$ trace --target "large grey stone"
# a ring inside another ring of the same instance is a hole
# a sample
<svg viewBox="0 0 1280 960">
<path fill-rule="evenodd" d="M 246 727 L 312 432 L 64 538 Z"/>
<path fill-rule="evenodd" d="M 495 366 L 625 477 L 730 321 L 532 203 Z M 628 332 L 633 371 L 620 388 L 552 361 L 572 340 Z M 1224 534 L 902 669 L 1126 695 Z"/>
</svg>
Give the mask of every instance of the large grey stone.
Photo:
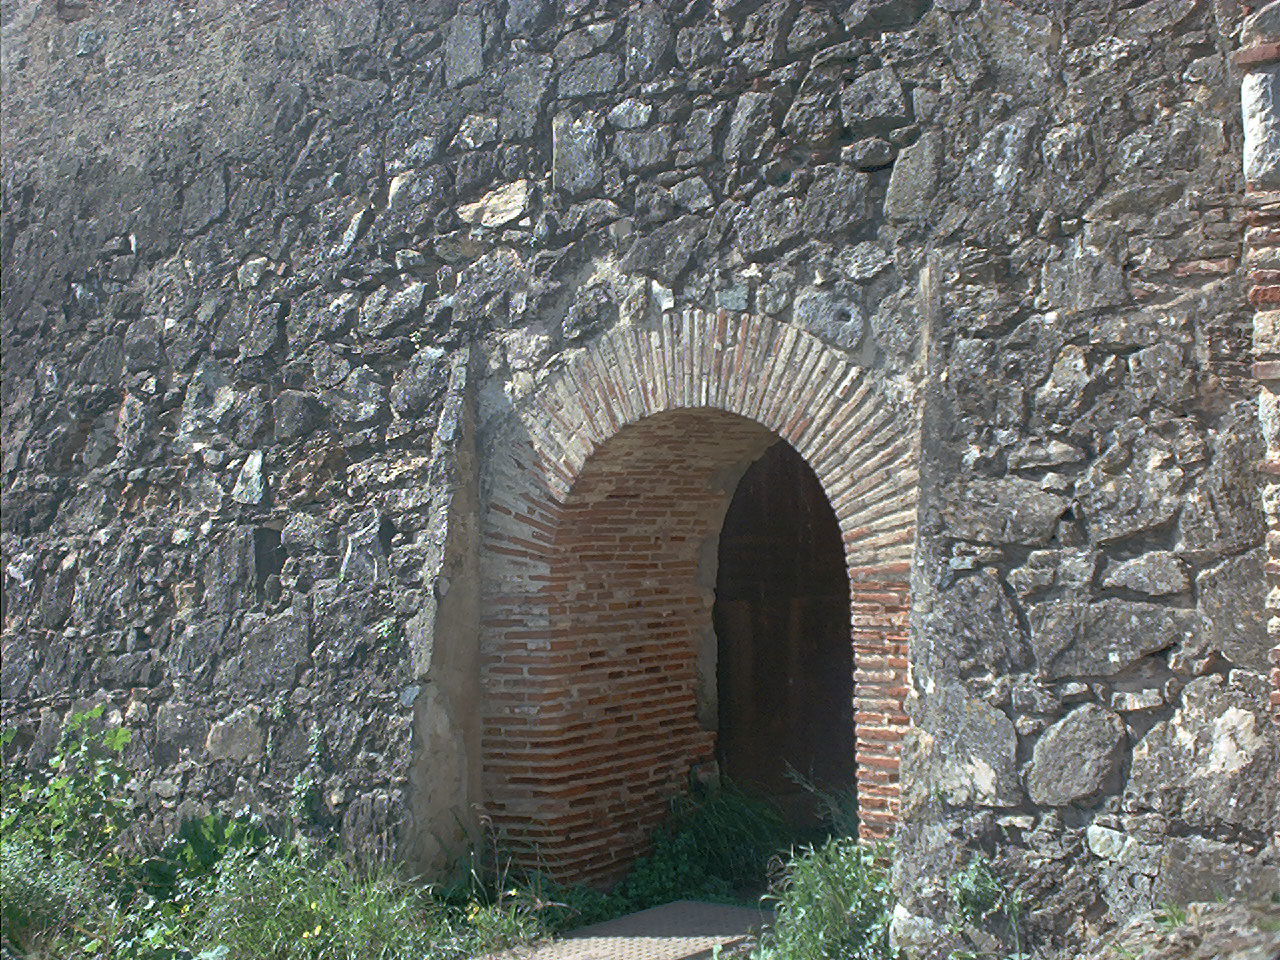
<svg viewBox="0 0 1280 960">
<path fill-rule="evenodd" d="M 1092 537 L 1098 542 L 1105 543 L 1122 539 L 1167 524 L 1175 518 L 1183 503 L 1184 474 L 1172 445 L 1161 437 L 1140 427 L 1135 430 L 1124 430 L 1077 484 L 1076 491 L 1083 519 Z"/>
<path fill-rule="evenodd" d="M 1261 542 L 1264 526 L 1256 476 L 1257 464 L 1261 462 L 1264 449 L 1253 404 L 1242 404 L 1223 419 L 1213 437 L 1211 464 L 1189 486 L 1178 525 L 1177 550 L 1197 563 L 1244 551 Z"/>
<path fill-rule="evenodd" d="M 595 113 L 576 116 L 565 113 L 555 115 L 552 126 L 552 182 L 554 189 L 576 197 L 589 192 L 600 184 L 602 177 L 600 161 L 599 138 L 602 121 Z"/>
<path fill-rule="evenodd" d="M 842 89 L 840 100 L 843 123 L 857 136 L 882 135 L 910 121 L 908 102 L 900 82 L 891 68 L 885 67 L 864 73 Z"/>
<path fill-rule="evenodd" d="M 1090 945 L 1078 954 L 1079 960 L 1131 960 L 1134 956 L 1147 960 L 1272 960 L 1280 951 L 1280 904 L 1261 899 L 1250 902 L 1194 902 L 1181 909 L 1186 901 L 1166 900 L 1153 910 L 1149 899 L 1141 912 L 1129 911 L 1120 915 L 1131 917 L 1120 930 Z"/>
<path fill-rule="evenodd" d="M 660 125 L 646 130 L 625 130 L 616 134 L 614 151 L 617 157 L 628 170 L 639 171 L 651 169 L 669 163 L 671 159 L 672 140 L 672 128 L 668 125 Z"/>
<path fill-rule="evenodd" d="M 477 201 L 458 207 L 459 218 L 468 223 L 485 227 L 496 227 L 508 224 L 525 216 L 528 211 L 531 198 L 531 183 L 527 180 L 521 179 L 489 191 Z"/>
<path fill-rule="evenodd" d="M 343 427 L 352 428 L 368 425 L 380 421 L 384 416 L 387 397 L 387 390 L 377 372 L 369 366 L 361 366 L 351 371 L 339 387 L 325 392 L 323 396 L 330 409 L 334 419 Z"/>
<path fill-rule="evenodd" d="M 483 73 L 483 20 L 477 16 L 459 14 L 450 21 L 444 46 L 446 83 L 452 88 L 477 78 Z"/>
<path fill-rule="evenodd" d="M 541 26 L 547 15 L 551 6 L 548 0 L 508 0 L 504 23 L 508 31 L 514 35 L 528 35 L 533 33 Z"/>
<path fill-rule="evenodd" d="M 1229 559 L 1199 574 L 1196 580 L 1198 607 L 1203 616 L 1203 628 L 1183 648 L 1183 653 L 1198 659 L 1215 650 L 1231 663 L 1265 675 L 1269 668 L 1269 651 L 1274 641 L 1268 635 L 1265 610 L 1267 585 L 1264 571 L 1266 556 L 1261 547 L 1242 555 Z"/>
<path fill-rule="evenodd" d="M 538 128 L 542 105 L 551 82 L 553 60 L 549 56 L 533 57 L 514 66 L 508 73 L 503 83 L 503 98 L 498 106 L 501 137 L 520 139 L 531 137 Z"/>
<path fill-rule="evenodd" d="M 800 291 L 796 296 L 793 308 L 793 318 L 796 323 L 820 338 L 843 349 L 852 351 L 858 347 L 865 334 L 866 322 L 859 291 L 855 288 L 836 289 L 820 288 Z"/>
<path fill-rule="evenodd" d="M 1041 283 L 1042 301 L 1045 306 L 1070 315 L 1120 305 L 1129 300 L 1123 272 L 1114 253 L 1092 229 L 1087 229 L 1072 240 L 1059 258 L 1046 262 L 1042 270 Z"/>
<path fill-rule="evenodd" d="M 985 571 L 958 580 L 950 586 L 938 592 L 924 629 L 938 657 L 955 662 L 961 671 L 979 671 L 996 676 L 1023 668 L 1030 658 L 1026 633 L 1019 620 L 1018 613 L 994 571 Z"/>
<path fill-rule="evenodd" d="M 295 390 L 283 390 L 273 402 L 272 411 L 275 438 L 279 441 L 288 442 L 306 437 L 310 434 L 323 422 L 325 415 L 325 407 L 314 394 Z"/>
<path fill-rule="evenodd" d="M 1031 626 L 1031 642 L 1040 671 L 1050 678 L 1078 676 L 1113 676 L 1148 654 L 1175 646 L 1185 640 L 1197 628 L 1199 619 L 1194 612 L 1153 603 L 1112 598 L 1090 603 L 1080 597 L 1070 596 L 1030 605 L 1027 616 Z"/>
<path fill-rule="evenodd" d="M 414 417 L 425 413 L 430 407 L 432 401 L 442 393 L 447 382 L 448 368 L 443 359 L 445 355 L 442 349 L 432 346 L 425 346 L 416 352 L 405 367 L 396 376 L 390 392 L 390 399 L 393 410 L 401 417 Z"/>
<path fill-rule="evenodd" d="M 1152 728 L 1135 747 L 1124 803 L 1129 810 L 1153 810 L 1204 833 L 1243 828 L 1265 835 L 1280 826 L 1280 792 L 1275 788 L 1280 772 L 1280 738 L 1269 714 L 1266 678 L 1235 675 L 1232 683 L 1217 674 L 1196 678 L 1187 685 L 1174 716 Z"/>
<path fill-rule="evenodd" d="M 800 226 L 800 203 L 795 197 L 789 196 L 775 188 L 767 188 L 753 197 L 748 207 L 739 216 L 736 223 L 739 241 L 744 253 L 753 258 L 777 249 L 793 241 L 798 234 Z"/>
<path fill-rule="evenodd" d="M 917 736 L 917 751 L 911 788 L 934 792 L 950 804 L 1001 807 L 1015 806 L 1023 799 L 1016 767 L 1017 736 L 1014 726 L 1006 714 L 982 700 L 970 697 L 960 685 L 946 682 L 924 695 L 924 715 Z"/>
<path fill-rule="evenodd" d="M 845 165 L 832 164 L 818 167 L 803 199 L 800 210 L 801 223 L 806 233 L 812 236 L 858 229 L 872 214 L 868 187 L 869 175 L 855 171 Z"/>
<path fill-rule="evenodd" d="M 616 88 L 620 79 L 622 66 L 618 58 L 611 53 L 606 52 L 578 60 L 564 66 L 559 76 L 557 87 L 558 95 L 563 98 L 577 98 L 610 92 Z"/>
<path fill-rule="evenodd" d="M 688 265 L 695 249 L 706 233 L 706 222 L 701 218 L 691 215 L 685 215 L 645 235 L 637 237 L 620 263 L 623 269 L 656 277 L 669 285 L 677 279 Z"/>
<path fill-rule="evenodd" d="M 1092 585 L 1099 560 L 1098 551 L 1087 549 L 1059 549 L 1033 550 L 1027 556 L 1025 564 L 1011 571 L 1007 578 L 1010 586 L 1021 596 L 1029 596 L 1055 588 L 1065 595 L 1072 596 L 1088 590 Z"/>
<path fill-rule="evenodd" d="M 231 499 L 241 504 L 252 505 L 261 503 L 266 498 L 266 478 L 264 470 L 264 453 L 259 450 L 250 452 L 243 461 L 230 492 Z"/>
<path fill-rule="evenodd" d="M 1184 592 L 1190 588 L 1191 582 L 1184 563 L 1172 551 L 1155 550 L 1126 561 L 1116 562 L 1108 566 L 1103 576 L 1102 585 L 1108 588 L 1128 590 L 1152 596 L 1160 596 Z"/>
<path fill-rule="evenodd" d="M 1242 47 L 1265 42 L 1273 42 L 1280 38 L 1280 1 L 1271 0 L 1262 5 L 1260 9 L 1245 18 L 1240 29 L 1240 42 Z"/>
<path fill-rule="evenodd" d="M 758 156 L 764 139 L 764 135 L 769 128 L 772 98 L 769 94 L 758 92 L 747 92 L 739 96 L 730 120 L 723 147 L 723 159 L 729 163 L 747 161 Z"/>
<path fill-rule="evenodd" d="M 310 660 L 310 622 L 305 608 L 298 608 L 273 616 L 256 613 L 246 615 L 241 631 L 242 639 L 234 654 L 220 665 L 217 675 L 218 682 L 233 690 L 243 691 L 251 696 L 270 698 L 288 694 L 296 687 L 300 672 Z"/>
<path fill-rule="evenodd" d="M 381 515 L 376 509 L 367 509 L 352 518 L 348 529 L 344 531 L 345 548 L 339 574 L 343 581 L 366 586 L 386 579 L 388 572 L 388 561 L 387 548 L 384 542 L 384 528 Z"/>
<path fill-rule="evenodd" d="M 1247 180 L 1261 189 L 1275 189 L 1280 186 L 1280 64 L 1246 72 L 1241 84 L 1241 106 L 1244 129 L 1244 173 Z"/>
<path fill-rule="evenodd" d="M 626 49 L 625 70 L 628 80 L 653 80 L 668 65 L 674 49 L 673 34 L 662 7 L 656 3 L 650 3 L 633 10 L 629 16 L 626 34 Z"/>
<path fill-rule="evenodd" d="M 796 97 L 787 111 L 783 121 L 783 129 L 791 140 L 816 146 L 825 146 L 835 141 L 840 132 L 840 117 L 835 92 L 822 88 Z"/>
<path fill-rule="evenodd" d="M 925 130 L 914 144 L 902 150 L 894 164 L 885 198 L 884 211 L 886 218 L 897 221 L 912 221 L 924 219 L 933 207 L 935 189 L 941 166 L 941 136 L 933 130 Z"/>
<path fill-rule="evenodd" d="M 948 535 L 961 539 L 987 543 L 1005 543 L 1032 546 L 1046 545 L 1054 534 L 1058 521 L 1070 504 L 1065 497 L 1044 490 L 1034 482 L 1017 478 L 996 480 L 975 480 L 951 485 L 944 501 L 943 513 Z"/>
<path fill-rule="evenodd" d="M 850 33 L 856 35 L 874 36 L 882 32 L 905 30 L 917 21 L 929 5 L 925 0 L 851 0 L 839 8 L 838 14 Z"/>
<path fill-rule="evenodd" d="M 1084 704 L 1048 728 L 1036 742 L 1027 779 L 1028 794 L 1034 803 L 1049 806 L 1062 806 L 1070 804 L 1087 804 L 1119 786 L 1119 773 L 1127 737 L 1125 724 L 1118 714 L 1095 704 Z"/>
<path fill-rule="evenodd" d="M 365 298 L 360 307 L 359 316 L 359 328 L 362 335 L 371 338 L 381 337 L 389 333 L 402 330 L 413 323 L 421 314 L 424 301 L 425 287 L 421 282 L 411 282 L 400 288 L 382 286 Z"/>
<path fill-rule="evenodd" d="M 1238 844 L 1226 843 L 1199 836 L 1172 837 L 1163 845 L 1153 894 L 1157 902 L 1174 904 L 1239 899 L 1259 899 L 1280 894 L 1280 849 L 1273 843 L 1260 857 Z"/>
<path fill-rule="evenodd" d="M 266 739 L 260 707 L 250 705 L 240 708 L 211 726 L 206 739 L 205 748 L 209 757 L 214 760 L 237 761 L 243 762 L 258 760 L 264 752 Z"/>
</svg>

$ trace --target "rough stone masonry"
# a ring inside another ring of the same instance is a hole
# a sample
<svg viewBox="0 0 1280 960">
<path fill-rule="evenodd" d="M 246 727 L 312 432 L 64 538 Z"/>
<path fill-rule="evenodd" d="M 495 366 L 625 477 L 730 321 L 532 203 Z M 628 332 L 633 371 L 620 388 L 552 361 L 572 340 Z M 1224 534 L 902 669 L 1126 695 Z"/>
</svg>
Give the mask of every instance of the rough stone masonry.
<svg viewBox="0 0 1280 960">
<path fill-rule="evenodd" d="M 1067 952 L 1156 903 L 1265 895 L 1280 874 L 1280 117 L 1280 7 L 1229 0 L 560 0 L 199 1 L 3 0 L 3 701 L 16 752 L 46 757 L 69 710 L 102 701 L 131 728 L 137 796 L 156 832 L 196 812 L 244 808 L 342 835 L 355 850 L 438 870 L 488 823 L 568 874 L 607 877 L 669 798 L 715 756 L 707 705 L 708 561 L 735 476 L 780 437 L 810 460 L 842 524 L 853 602 L 858 778 L 864 833 L 896 835 L 897 941 L 918 957 L 946 938 L 947 878 L 977 850 L 1023 890 L 1035 949 Z"/>
</svg>

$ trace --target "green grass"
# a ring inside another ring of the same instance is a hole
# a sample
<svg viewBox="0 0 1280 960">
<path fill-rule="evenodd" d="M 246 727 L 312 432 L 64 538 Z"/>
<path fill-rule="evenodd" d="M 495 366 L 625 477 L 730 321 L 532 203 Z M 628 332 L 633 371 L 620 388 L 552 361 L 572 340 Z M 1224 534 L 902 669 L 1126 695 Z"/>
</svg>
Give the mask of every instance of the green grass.
<svg viewBox="0 0 1280 960">
<path fill-rule="evenodd" d="M 90 926 L 106 907 L 99 888 L 99 879 L 92 867 L 72 856 L 49 855 L 27 836 L 16 835 L 0 837 L 0 917 L 4 941 L 24 953 L 40 953 L 64 941 L 78 929 Z"/>
<path fill-rule="evenodd" d="M 129 741 L 128 730 L 102 728 L 99 710 L 73 717 L 49 771 L 4 770 L 0 846 L 0 886 L 5 946 L 31 960 L 451 960 L 483 954 L 681 898 L 752 904 L 775 878 L 767 898 L 777 909 L 777 922 L 758 947 L 756 960 L 888 960 L 887 929 L 892 907 L 884 848 L 864 846 L 850 836 L 834 836 L 806 846 L 771 805 L 729 786 L 699 791 L 675 799 L 667 822 L 654 834 L 652 848 L 611 892 L 557 884 L 542 876 L 475 870 L 449 887 L 436 887 L 400 876 L 388 866 L 356 867 L 331 843 L 274 835 L 259 822 L 213 816 L 186 823 L 159 848 L 143 850 L 123 840 L 136 824 L 120 754 Z M 831 830 L 854 829 L 849 798 L 817 796 L 833 821 Z"/>
<path fill-rule="evenodd" d="M 894 899 L 889 888 L 888 847 L 865 845 L 853 837 L 833 837 L 821 844 L 797 850 L 787 865 L 785 877 L 767 898 L 776 909 L 776 921 L 764 934 L 753 958 L 762 960 L 892 960 L 888 934 Z"/>
<path fill-rule="evenodd" d="M 544 933 L 535 915 L 516 899 L 484 906 L 477 901 L 461 909 L 436 901 L 429 887 L 400 878 L 387 869 L 360 873 L 338 859 L 313 859 L 298 856 L 233 856 L 219 875 L 199 931 L 204 940 L 226 948 L 228 958 L 261 958 L 267 960 L 388 960 L 404 957 L 468 957 L 484 951 L 535 939 Z"/>
<path fill-rule="evenodd" d="M 546 936 L 540 905 L 522 891 L 506 891 L 474 883 L 445 897 L 426 884 L 400 877 L 388 867 L 356 868 L 334 846 L 274 836 L 258 822 L 212 817 L 187 823 L 159 849 L 143 850 L 123 841 L 134 821 L 120 755 L 129 740 L 127 730 L 99 728 L 100 709 L 73 717 L 48 771 L 3 770 L 0 827 L 0 934 L 6 947 L 29 960 L 392 960 L 469 957 Z"/>
</svg>

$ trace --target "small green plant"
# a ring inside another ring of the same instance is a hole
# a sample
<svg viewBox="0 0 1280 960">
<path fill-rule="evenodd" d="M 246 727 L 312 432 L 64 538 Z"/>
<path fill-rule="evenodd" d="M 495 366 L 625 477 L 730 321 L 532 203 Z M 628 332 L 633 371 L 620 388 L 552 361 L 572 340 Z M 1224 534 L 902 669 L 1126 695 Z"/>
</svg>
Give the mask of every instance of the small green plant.
<svg viewBox="0 0 1280 960">
<path fill-rule="evenodd" d="M 93 926 L 109 907 L 111 893 L 123 883 L 125 864 L 119 853 L 119 841 L 130 821 L 131 802 L 123 789 L 129 778 L 120 756 L 131 740 L 128 729 L 102 727 L 103 705 L 70 717 L 57 748 L 44 771 L 20 777 L 6 764 L 0 783 L 0 889 L 4 939 L 30 954 L 78 935 L 78 931 Z M 4 746 L 11 742 L 12 732 L 5 733 Z"/>
<path fill-rule="evenodd" d="M 106 860 L 127 825 L 132 802 L 123 789 L 130 778 L 120 756 L 132 738 L 127 728 L 95 729 L 105 710 L 101 704 L 91 710 L 73 715 L 67 723 L 58 748 L 49 761 L 49 775 L 15 780 L 6 777 L 3 789 L 3 812 L 0 816 L 0 833 L 7 836 L 20 831 L 44 850 L 68 850 L 87 860 Z"/>
<path fill-rule="evenodd" d="M 982 927 L 994 921 L 1002 921 L 1007 925 L 1013 944 L 1013 953 L 1005 960 L 1020 960 L 1023 956 L 1021 948 L 1021 924 L 1023 912 L 1023 903 L 1019 891 L 1010 888 L 994 871 L 988 858 L 982 853 L 974 855 L 962 869 L 949 879 L 948 888 L 955 910 L 952 921 L 952 930 L 960 933 L 965 924 Z"/>
<path fill-rule="evenodd" d="M 1166 902 L 1160 904 L 1154 918 L 1156 923 L 1164 930 L 1171 931 L 1185 925 L 1188 919 L 1188 913 L 1185 907 Z"/>
<path fill-rule="evenodd" d="M 782 882 L 765 900 L 775 903 L 776 919 L 763 935 L 753 960 L 826 960 L 835 956 L 849 960 L 891 960 L 896 956 L 889 944 L 889 926 L 894 902 L 889 884 L 888 847 L 864 845 L 852 837 L 835 837 L 818 846 L 802 848 L 792 855 Z"/>
<path fill-rule="evenodd" d="M 401 878 L 385 867 L 360 868 L 350 865 L 329 843 L 275 836 L 258 820 L 213 815 L 184 823 L 165 844 L 149 851 L 122 841 L 135 819 L 121 755 L 129 741 L 128 731 L 103 726 L 101 708 L 73 716 L 48 771 L 3 768 L 3 812 L 0 816 L 0 899 L 4 947 L 29 960 L 415 960 L 426 957 L 450 960 L 493 952 L 545 934 L 541 904 L 524 889 L 499 887 L 494 896 L 471 896 L 462 904 L 450 903 L 425 884 Z"/>
<path fill-rule="evenodd" d="M 787 773 L 788 778 L 805 790 L 815 801 L 819 817 L 830 836 L 850 837 L 858 835 L 860 822 L 857 790 L 829 790 L 789 766 Z"/>
<path fill-rule="evenodd" d="M 793 835 L 776 809 L 765 801 L 751 797 L 729 784 L 702 792 L 683 795 L 674 801 L 671 818 L 655 834 L 651 852 L 638 860 L 614 893 L 621 909 L 638 910 L 679 899 L 691 898 L 722 902 L 753 901 L 765 883 L 770 861 L 787 850 Z"/>
</svg>

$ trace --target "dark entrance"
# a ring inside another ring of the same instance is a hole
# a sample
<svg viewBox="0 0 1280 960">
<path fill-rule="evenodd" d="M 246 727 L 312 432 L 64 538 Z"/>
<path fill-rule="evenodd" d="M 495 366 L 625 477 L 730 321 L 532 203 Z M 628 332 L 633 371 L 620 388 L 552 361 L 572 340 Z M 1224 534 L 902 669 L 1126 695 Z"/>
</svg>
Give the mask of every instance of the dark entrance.
<svg viewBox="0 0 1280 960">
<path fill-rule="evenodd" d="M 745 471 L 733 497 L 720 536 L 714 620 L 717 638 L 718 760 L 722 773 L 742 788 L 771 797 L 798 816 L 805 816 L 807 794 L 788 773 L 793 770 L 828 790 L 851 791 L 856 781 L 850 595 L 841 534 L 836 516 L 813 470 L 789 444 L 779 441 Z"/>
</svg>

